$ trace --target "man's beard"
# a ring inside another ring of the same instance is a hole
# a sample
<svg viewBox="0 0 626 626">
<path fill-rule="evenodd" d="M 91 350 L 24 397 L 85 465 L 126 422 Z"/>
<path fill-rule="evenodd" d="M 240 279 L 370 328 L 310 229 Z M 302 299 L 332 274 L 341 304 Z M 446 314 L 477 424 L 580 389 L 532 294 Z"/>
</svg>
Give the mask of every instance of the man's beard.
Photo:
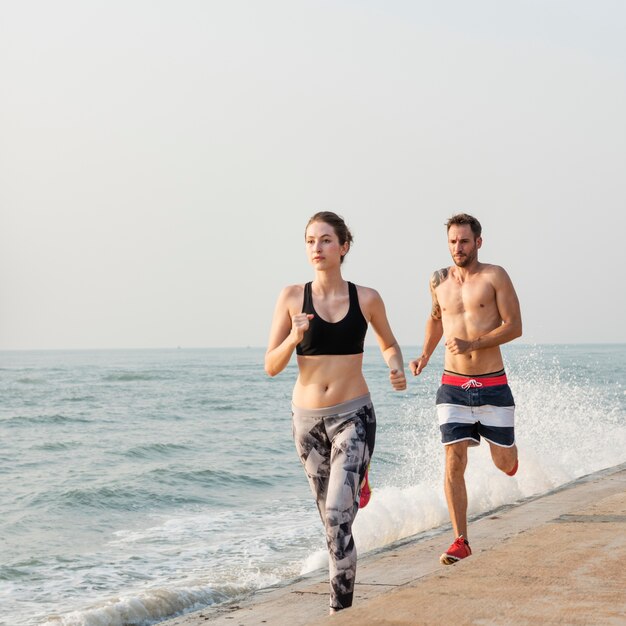
<svg viewBox="0 0 626 626">
<path fill-rule="evenodd" d="M 453 257 L 454 262 L 457 267 L 463 268 L 467 266 L 473 262 L 476 258 L 476 253 L 474 252 L 461 257 L 462 258 Z"/>
</svg>

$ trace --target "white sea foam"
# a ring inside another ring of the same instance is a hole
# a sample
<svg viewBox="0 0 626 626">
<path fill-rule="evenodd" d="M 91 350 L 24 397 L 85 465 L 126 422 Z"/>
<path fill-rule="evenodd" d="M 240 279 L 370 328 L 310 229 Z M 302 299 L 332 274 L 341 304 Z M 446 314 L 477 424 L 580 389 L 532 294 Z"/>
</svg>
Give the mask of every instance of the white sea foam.
<svg viewBox="0 0 626 626">
<path fill-rule="evenodd" d="M 131 596 L 111 598 L 103 605 L 72 612 L 62 615 L 49 617 L 42 626 L 143 626 L 152 623 L 156 620 L 172 616 L 187 610 L 209 606 L 248 591 L 245 587 L 226 589 L 221 593 L 206 587 L 188 587 L 183 589 L 163 588 L 150 590 L 138 596 Z"/>
</svg>

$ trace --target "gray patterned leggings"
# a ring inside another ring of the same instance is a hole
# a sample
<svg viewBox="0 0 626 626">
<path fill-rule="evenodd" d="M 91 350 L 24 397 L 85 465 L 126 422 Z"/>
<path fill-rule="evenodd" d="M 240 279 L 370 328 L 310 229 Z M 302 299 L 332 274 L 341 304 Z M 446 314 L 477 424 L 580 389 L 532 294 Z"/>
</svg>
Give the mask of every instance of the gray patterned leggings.
<svg viewBox="0 0 626 626">
<path fill-rule="evenodd" d="M 308 478 L 325 529 L 329 556 L 330 606 L 336 610 L 352 606 L 356 569 L 357 554 L 352 533 L 352 525 L 357 512 L 361 485 L 374 448 L 376 425 L 375 412 L 368 394 L 343 403 L 319 409 L 303 409 L 292 405 L 293 419 L 293 431 L 296 448 Z"/>
</svg>

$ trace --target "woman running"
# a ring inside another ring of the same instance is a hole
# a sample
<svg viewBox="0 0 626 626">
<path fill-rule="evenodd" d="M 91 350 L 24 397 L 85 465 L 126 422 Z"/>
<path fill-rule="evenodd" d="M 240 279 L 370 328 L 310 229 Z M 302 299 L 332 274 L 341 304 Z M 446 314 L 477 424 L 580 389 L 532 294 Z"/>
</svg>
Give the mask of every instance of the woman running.
<svg viewBox="0 0 626 626">
<path fill-rule="evenodd" d="M 330 613 L 352 606 L 357 558 L 351 526 L 359 507 L 359 498 L 375 443 L 376 418 L 367 385 L 362 373 L 363 346 L 368 324 L 374 329 L 383 357 L 390 369 L 390 382 L 395 390 L 404 390 L 406 386 L 402 354 L 389 325 L 382 299 L 374 289 L 355 285 L 342 279 L 341 265 L 350 248 L 352 236 L 343 219 L 332 212 L 319 212 L 310 219 L 305 230 L 306 252 L 316 274 L 313 282 L 285 287 L 280 294 L 275 308 L 265 360 L 265 371 L 273 377 L 286 368 L 295 348 L 299 372 L 292 398 L 293 431 L 296 447 L 311 486 L 325 530 L 329 555 Z"/>
</svg>

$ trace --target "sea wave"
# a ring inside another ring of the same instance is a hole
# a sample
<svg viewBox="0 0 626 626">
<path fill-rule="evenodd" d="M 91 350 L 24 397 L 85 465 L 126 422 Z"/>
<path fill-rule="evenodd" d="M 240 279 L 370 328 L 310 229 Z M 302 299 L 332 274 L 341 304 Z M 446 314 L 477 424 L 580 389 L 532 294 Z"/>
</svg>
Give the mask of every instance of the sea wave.
<svg viewBox="0 0 626 626">
<path fill-rule="evenodd" d="M 62 615 L 48 616 L 41 626 L 146 626 L 160 619 L 171 617 L 219 603 L 250 592 L 250 588 L 236 588 L 219 590 L 204 586 L 195 587 L 167 588 L 155 588 L 134 596 L 123 596 L 112 598 L 100 606 L 94 606 Z"/>
<path fill-rule="evenodd" d="M 103 380 L 107 382 L 124 382 L 147 381 L 158 381 L 169 380 L 178 376 L 173 372 L 165 372 L 160 370 L 142 371 L 129 370 L 110 373 L 104 376 Z"/>
<path fill-rule="evenodd" d="M 213 398 L 205 398 L 198 400 L 193 401 L 193 405 L 210 407 L 216 411 L 231 411 L 240 408 L 240 403 L 230 402 L 228 400 L 221 398 L 211 397 Z"/>
<path fill-rule="evenodd" d="M 272 485 L 272 481 L 257 475 L 216 469 L 202 469 L 187 471 L 179 471 L 159 468 L 151 473 L 158 481 L 169 484 L 173 481 L 177 483 L 186 482 L 217 485 L 222 489 L 229 486 L 245 485 L 248 486 L 268 486 Z"/>
<path fill-rule="evenodd" d="M 52 414 L 20 415 L 11 416 L 2 420 L 6 424 L 50 425 L 75 424 L 87 423 L 91 421 L 83 417 L 66 415 L 59 413 Z"/>
<path fill-rule="evenodd" d="M 122 455 L 130 458 L 145 459 L 151 459 L 164 457 L 176 452 L 190 450 L 189 446 L 183 444 L 165 443 L 155 443 L 137 446 L 122 452 Z"/>
<path fill-rule="evenodd" d="M 48 381 L 42 378 L 23 377 L 19 378 L 14 381 L 19 384 L 28 385 L 44 385 L 48 383 Z"/>
<path fill-rule="evenodd" d="M 86 402 L 92 402 L 98 399 L 95 395 L 87 395 L 81 396 L 77 396 L 65 397 L 60 400 L 63 402 L 77 403 Z"/>
<path fill-rule="evenodd" d="M 69 441 L 46 442 L 39 444 L 33 445 L 32 448 L 33 449 L 44 451 L 64 451 L 76 448 L 80 448 L 83 444 L 79 441 L 75 440 L 71 440 Z"/>
<path fill-rule="evenodd" d="M 57 493 L 52 490 L 37 495 L 32 501 L 33 506 L 44 504 L 48 506 L 83 510 L 122 511 L 134 511 L 155 509 L 159 507 L 174 507 L 207 502 L 204 498 L 194 494 L 172 493 L 160 493 L 153 490 L 125 485 L 108 485 L 97 487 L 71 489 Z"/>
</svg>

